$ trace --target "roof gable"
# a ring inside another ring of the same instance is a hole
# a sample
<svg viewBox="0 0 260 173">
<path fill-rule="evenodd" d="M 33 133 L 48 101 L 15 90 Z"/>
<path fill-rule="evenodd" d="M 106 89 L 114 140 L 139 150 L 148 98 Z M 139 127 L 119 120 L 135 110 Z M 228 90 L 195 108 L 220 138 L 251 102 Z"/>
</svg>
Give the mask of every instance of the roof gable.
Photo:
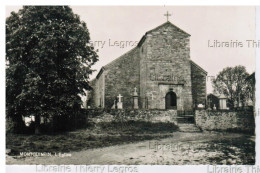
<svg viewBox="0 0 260 173">
<path fill-rule="evenodd" d="M 145 34 L 141 39 L 138 44 L 139 48 L 140 47 L 146 38 L 147 34 L 149 34 L 158 30 L 164 27 L 165 27 L 169 26 L 174 28 L 175 29 L 179 32 L 180 32 L 186 36 L 187 37 L 192 36 L 186 32 L 175 25 L 168 21 L 166 22 L 161 25 L 160 25 L 157 27 L 146 32 Z"/>
<path fill-rule="evenodd" d="M 168 26 L 174 27 L 176 29 L 180 32 L 184 33 L 186 36 L 190 36 L 190 34 L 189 34 L 175 25 L 168 21 L 166 22 L 161 25 L 160 25 L 157 27 L 153 29 L 146 32 L 147 34 L 157 30 L 163 27 Z"/>
</svg>

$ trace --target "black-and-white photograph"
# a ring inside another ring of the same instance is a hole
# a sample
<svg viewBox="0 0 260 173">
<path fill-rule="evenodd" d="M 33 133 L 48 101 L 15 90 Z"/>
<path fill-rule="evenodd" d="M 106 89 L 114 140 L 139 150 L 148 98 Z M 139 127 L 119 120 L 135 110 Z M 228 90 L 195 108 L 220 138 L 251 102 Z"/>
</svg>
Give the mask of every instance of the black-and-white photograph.
<svg viewBox="0 0 260 173">
<path fill-rule="evenodd" d="M 254 165 L 256 161 L 255 126 L 255 117 L 258 113 L 255 107 L 255 95 L 256 49 L 260 49 L 260 40 L 256 40 L 255 7 L 230 6 L 86 6 L 6 6 L 6 55 L 5 59 L 6 83 L 6 165 L 13 165 Z M 37 166 L 38 172 L 49 172 L 45 166 Z M 137 172 L 132 167 L 130 172 Z"/>
</svg>

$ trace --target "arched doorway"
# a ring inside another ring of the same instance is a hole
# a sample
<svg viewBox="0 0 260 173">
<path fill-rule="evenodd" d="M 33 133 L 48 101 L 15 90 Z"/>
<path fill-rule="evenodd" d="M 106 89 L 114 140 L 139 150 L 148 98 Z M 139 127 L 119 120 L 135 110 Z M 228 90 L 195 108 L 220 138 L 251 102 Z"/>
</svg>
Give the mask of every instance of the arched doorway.
<svg viewBox="0 0 260 173">
<path fill-rule="evenodd" d="M 176 93 L 175 93 L 172 91 L 171 91 L 167 93 L 165 97 L 165 101 L 166 109 L 177 109 L 177 98 Z"/>
</svg>

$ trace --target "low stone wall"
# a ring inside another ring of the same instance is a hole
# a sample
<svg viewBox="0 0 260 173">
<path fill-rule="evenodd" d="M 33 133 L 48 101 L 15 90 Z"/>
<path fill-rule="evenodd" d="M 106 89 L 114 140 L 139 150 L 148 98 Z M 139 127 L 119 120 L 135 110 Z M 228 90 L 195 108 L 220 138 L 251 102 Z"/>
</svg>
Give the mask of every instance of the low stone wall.
<svg viewBox="0 0 260 173">
<path fill-rule="evenodd" d="M 226 111 L 200 110 L 196 110 L 195 113 L 195 121 L 197 126 L 203 130 L 216 131 L 228 131 L 241 132 L 254 133 L 255 131 L 255 124 L 254 115 L 253 111 Z"/>
<path fill-rule="evenodd" d="M 168 122 L 172 123 L 177 124 L 177 118 L 176 120 L 177 115 L 177 111 L 175 110 L 166 111 L 164 110 L 139 110 L 141 109 L 135 110 L 126 110 L 128 109 L 116 110 L 117 109 L 111 110 L 93 109 L 91 110 L 87 110 L 87 114 L 89 118 L 96 122 L 101 122 L 120 121 L 126 121 L 130 120 L 139 121 L 160 122 Z"/>
</svg>

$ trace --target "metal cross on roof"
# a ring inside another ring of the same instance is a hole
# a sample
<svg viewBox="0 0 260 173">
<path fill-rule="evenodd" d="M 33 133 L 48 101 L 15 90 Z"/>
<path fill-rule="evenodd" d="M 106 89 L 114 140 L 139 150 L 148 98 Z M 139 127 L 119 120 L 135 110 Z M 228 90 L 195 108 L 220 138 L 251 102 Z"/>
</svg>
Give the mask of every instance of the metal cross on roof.
<svg viewBox="0 0 260 173">
<path fill-rule="evenodd" d="M 168 23 L 168 21 L 169 16 L 172 16 L 170 15 L 172 14 L 168 13 L 168 10 L 166 14 L 163 15 L 166 16 L 167 20 Z"/>
</svg>

